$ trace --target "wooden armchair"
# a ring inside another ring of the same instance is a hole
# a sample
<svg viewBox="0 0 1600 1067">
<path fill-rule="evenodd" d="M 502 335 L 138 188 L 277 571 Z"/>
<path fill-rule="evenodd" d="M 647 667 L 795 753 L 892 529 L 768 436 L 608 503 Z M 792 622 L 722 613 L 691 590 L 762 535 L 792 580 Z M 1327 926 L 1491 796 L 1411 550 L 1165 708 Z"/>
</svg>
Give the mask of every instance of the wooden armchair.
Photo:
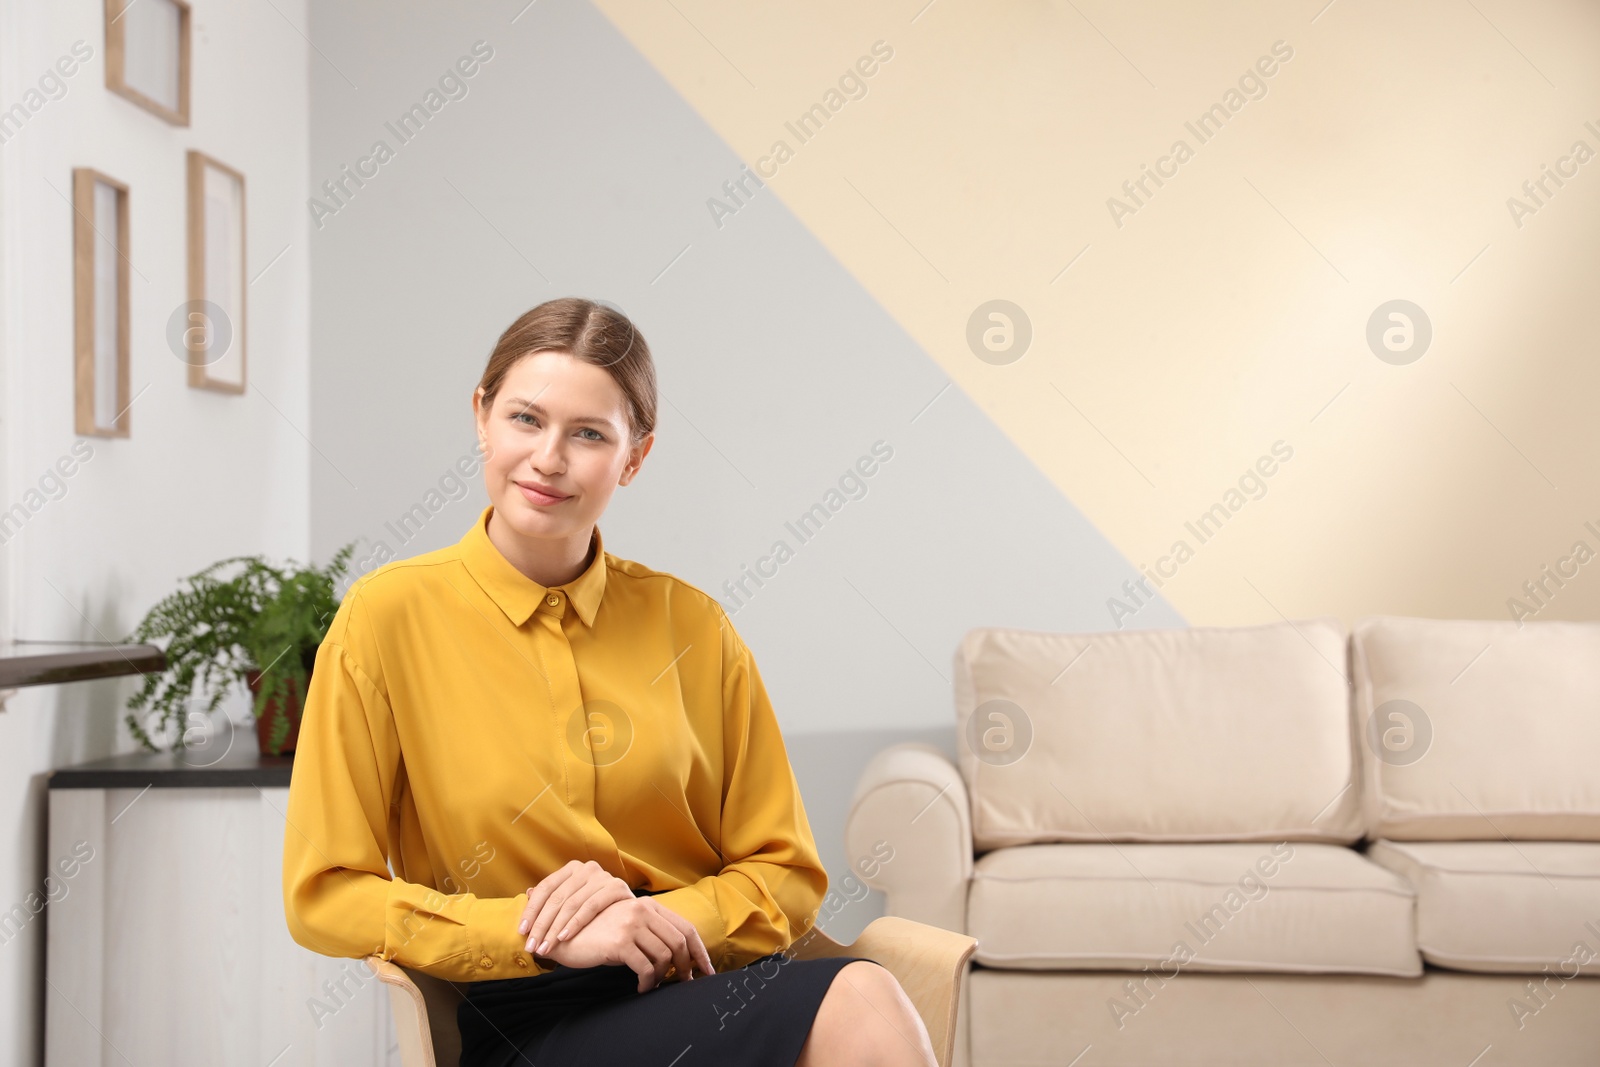
<svg viewBox="0 0 1600 1067">
<path fill-rule="evenodd" d="M 977 943 L 974 938 L 896 916 L 875 918 L 851 945 L 841 945 L 815 927 L 791 946 L 796 959 L 852 955 L 875 959 L 895 976 L 918 1011 L 928 1031 L 940 1067 L 949 1067 L 952 1058 L 961 978 Z M 460 1055 L 460 1038 L 455 1010 L 463 995 L 457 985 L 431 976 L 411 971 L 373 954 L 365 961 L 389 991 L 403 1067 L 458 1067 Z"/>
</svg>

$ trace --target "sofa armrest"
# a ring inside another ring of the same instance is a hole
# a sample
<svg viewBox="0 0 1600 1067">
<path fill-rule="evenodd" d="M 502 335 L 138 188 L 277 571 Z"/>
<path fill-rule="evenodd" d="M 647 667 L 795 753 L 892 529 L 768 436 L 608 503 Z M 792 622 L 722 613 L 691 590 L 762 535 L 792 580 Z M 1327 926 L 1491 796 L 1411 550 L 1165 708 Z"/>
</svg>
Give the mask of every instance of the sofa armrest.
<svg viewBox="0 0 1600 1067">
<path fill-rule="evenodd" d="M 967 892 L 973 869 L 973 845 L 967 789 L 959 771 L 938 749 L 924 743 L 906 742 L 882 750 L 870 761 L 857 785 L 845 827 L 846 848 L 855 874 L 871 887 L 886 893 L 888 913 L 958 933 L 965 933 Z"/>
</svg>

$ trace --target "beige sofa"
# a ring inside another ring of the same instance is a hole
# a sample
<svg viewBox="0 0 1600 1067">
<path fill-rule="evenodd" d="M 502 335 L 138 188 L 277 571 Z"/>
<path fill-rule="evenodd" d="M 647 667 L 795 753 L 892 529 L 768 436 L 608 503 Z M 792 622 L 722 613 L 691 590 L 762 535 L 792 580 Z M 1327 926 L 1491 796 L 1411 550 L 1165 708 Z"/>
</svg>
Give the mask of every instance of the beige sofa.
<svg viewBox="0 0 1600 1067">
<path fill-rule="evenodd" d="M 1467 621 L 1374 617 L 1347 628 L 1333 618 L 1248 627 L 1072 634 L 989 628 L 968 632 L 954 656 L 958 764 L 931 746 L 905 743 L 880 752 L 862 775 L 846 826 L 849 855 L 873 855 L 888 841 L 896 861 L 863 871 L 891 913 L 969 934 L 979 941 L 962 993 L 955 1063 L 981 1067 L 1020 1065 L 1303 1065 L 1600 1065 L 1600 623 Z"/>
</svg>

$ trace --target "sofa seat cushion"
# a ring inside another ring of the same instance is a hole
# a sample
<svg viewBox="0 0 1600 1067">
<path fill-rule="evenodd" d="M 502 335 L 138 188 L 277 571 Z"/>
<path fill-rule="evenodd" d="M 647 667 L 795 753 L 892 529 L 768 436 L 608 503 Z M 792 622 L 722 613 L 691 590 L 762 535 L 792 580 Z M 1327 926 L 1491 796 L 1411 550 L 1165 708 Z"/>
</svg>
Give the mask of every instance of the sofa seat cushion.
<svg viewBox="0 0 1600 1067">
<path fill-rule="evenodd" d="M 979 940 L 974 960 L 990 967 L 1041 970 L 1148 969 L 1170 977 L 1183 970 L 1348 973 L 1413 976 L 1423 971 L 1415 940 L 1413 889 L 1405 880 L 1346 847 L 1314 843 L 1052 843 L 1005 847 L 978 858 L 968 900 L 967 933 Z"/>
<path fill-rule="evenodd" d="M 1377 841 L 1368 846 L 1369 859 L 1403 876 L 1417 890 L 1418 942 L 1423 957 L 1432 964 L 1462 970 L 1510 973 L 1541 972 L 1546 968 L 1564 977 L 1600 973 L 1600 844 L 1585 842 L 1409 842 Z"/>
</svg>

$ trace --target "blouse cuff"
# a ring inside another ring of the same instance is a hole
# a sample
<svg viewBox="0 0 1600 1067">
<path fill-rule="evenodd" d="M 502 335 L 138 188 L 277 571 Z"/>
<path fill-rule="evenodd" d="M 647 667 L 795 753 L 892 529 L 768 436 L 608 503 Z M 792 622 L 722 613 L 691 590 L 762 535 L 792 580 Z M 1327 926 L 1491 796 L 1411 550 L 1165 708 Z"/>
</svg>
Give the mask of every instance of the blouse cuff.
<svg viewBox="0 0 1600 1067">
<path fill-rule="evenodd" d="M 384 958 L 435 977 L 460 982 L 531 976 L 545 970 L 525 948 L 525 939 L 516 930 L 527 899 L 526 893 L 506 898 L 477 897 L 469 894 L 446 895 L 429 887 L 392 879 L 389 889 Z"/>
<path fill-rule="evenodd" d="M 526 947 L 526 936 L 519 933 L 518 927 L 529 896 L 525 892 L 513 897 L 501 898 L 475 897 L 469 916 L 468 926 L 473 946 L 471 964 L 477 971 L 474 980 L 526 977 L 553 969 L 542 964 Z"/>
</svg>

